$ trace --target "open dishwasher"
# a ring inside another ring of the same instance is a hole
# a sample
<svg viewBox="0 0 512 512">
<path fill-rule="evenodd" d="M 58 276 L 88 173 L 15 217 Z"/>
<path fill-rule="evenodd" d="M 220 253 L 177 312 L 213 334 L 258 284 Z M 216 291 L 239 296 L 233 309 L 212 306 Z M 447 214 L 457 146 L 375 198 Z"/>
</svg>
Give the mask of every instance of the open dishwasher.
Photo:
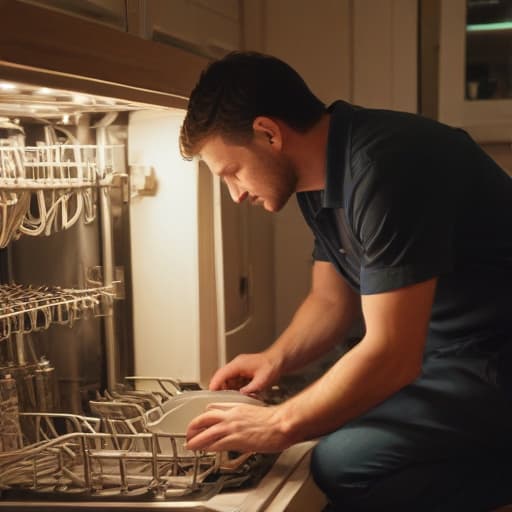
<svg viewBox="0 0 512 512">
<path fill-rule="evenodd" d="M 137 320 L 137 302 L 132 296 L 138 279 L 130 246 L 138 235 L 125 224 L 138 213 L 132 203 L 151 201 L 156 194 L 165 195 L 165 177 L 155 184 L 160 168 L 128 164 L 139 149 L 148 149 L 140 130 L 176 137 L 184 112 L 144 107 L 134 103 L 2 80 L 0 84 L 0 272 L 0 410 L 0 510 L 87 509 L 125 509 L 204 510 L 265 510 L 289 484 L 287 504 L 304 486 L 288 478 L 299 469 L 307 475 L 307 457 L 311 442 L 296 446 L 279 455 L 192 452 L 185 447 L 185 428 L 192 415 L 180 423 L 170 414 L 195 404 L 194 415 L 206 407 L 201 401 L 201 385 L 168 377 L 132 377 L 134 353 L 146 348 L 131 337 L 130 316 Z M 234 392 L 228 392 L 227 401 L 254 400 Z M 171 173 L 187 172 L 193 176 L 194 169 L 172 169 Z M 151 219 L 145 218 L 146 227 L 151 230 Z M 200 238 L 198 226 L 193 237 Z"/>
<path fill-rule="evenodd" d="M 321 510 L 324 499 L 309 478 L 308 455 L 313 443 L 303 443 L 276 455 L 192 452 L 185 447 L 183 427 L 158 428 L 178 401 L 197 392 L 226 357 L 223 336 L 224 296 L 218 270 L 222 262 L 222 222 L 220 182 L 180 157 L 177 141 L 189 89 L 205 60 L 111 30 L 68 18 L 15 1 L 1 2 L 0 37 L 0 386 L 0 510 L 199 510 L 238 511 Z M 74 38 L 91 41 L 86 51 L 74 44 Z M 41 26 L 49 37 L 41 38 Z"/>
</svg>

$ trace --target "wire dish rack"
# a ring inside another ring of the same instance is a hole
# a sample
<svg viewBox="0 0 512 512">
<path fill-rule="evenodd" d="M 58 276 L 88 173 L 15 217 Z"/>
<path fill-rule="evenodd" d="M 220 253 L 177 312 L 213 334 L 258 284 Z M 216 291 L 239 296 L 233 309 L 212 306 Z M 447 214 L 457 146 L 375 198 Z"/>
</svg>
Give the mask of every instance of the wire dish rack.
<svg viewBox="0 0 512 512">
<path fill-rule="evenodd" d="M 0 497 L 9 498 L 31 494 L 79 499 L 184 499 L 207 499 L 226 488 L 238 488 L 259 479 L 272 464 L 276 456 L 259 454 L 222 452 L 218 453 L 188 450 L 185 445 L 185 433 L 157 433 L 148 431 L 145 426 L 162 415 L 162 405 L 168 397 L 169 383 L 173 388 L 178 381 L 158 379 L 168 384 L 157 392 L 128 390 L 125 386 L 115 393 L 107 393 L 90 402 L 91 410 L 98 417 L 55 413 L 19 413 L 18 417 L 26 444 L 20 448 L 0 453 Z"/>
<path fill-rule="evenodd" d="M 0 139 L 0 248 L 6 247 L 11 241 L 19 239 L 23 235 L 32 236 L 51 235 L 56 232 L 69 229 L 82 219 L 86 225 L 92 223 L 97 217 L 97 191 L 111 187 L 116 176 L 126 177 L 126 174 L 114 171 L 114 162 L 124 153 L 124 147 L 119 145 L 41 144 L 37 146 L 22 146 L 17 139 Z"/>
</svg>

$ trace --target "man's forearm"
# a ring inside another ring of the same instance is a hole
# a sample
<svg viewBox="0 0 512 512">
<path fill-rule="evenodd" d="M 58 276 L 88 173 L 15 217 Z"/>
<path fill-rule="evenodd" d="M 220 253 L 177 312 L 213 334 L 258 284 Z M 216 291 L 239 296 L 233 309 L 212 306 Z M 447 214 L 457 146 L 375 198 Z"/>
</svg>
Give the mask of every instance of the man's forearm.
<svg viewBox="0 0 512 512">
<path fill-rule="evenodd" d="M 390 354 L 385 350 L 368 348 L 368 340 L 363 339 L 358 345 L 338 361 L 324 376 L 293 398 L 279 406 L 278 416 L 282 418 L 283 430 L 288 438 L 290 444 L 319 436 L 331 432 L 367 411 L 415 379 L 420 369 L 419 365 L 404 361 L 403 356 Z"/>
<path fill-rule="evenodd" d="M 366 324 L 366 334 L 359 344 L 346 354 L 321 378 L 302 392 L 276 408 L 276 414 L 281 421 L 281 430 L 288 443 L 292 443 L 318 436 L 334 430 L 367 411 L 416 379 L 420 374 L 429 321 L 437 280 L 433 278 L 427 281 L 385 293 L 365 296 L 363 300 L 363 308 Z"/>
</svg>

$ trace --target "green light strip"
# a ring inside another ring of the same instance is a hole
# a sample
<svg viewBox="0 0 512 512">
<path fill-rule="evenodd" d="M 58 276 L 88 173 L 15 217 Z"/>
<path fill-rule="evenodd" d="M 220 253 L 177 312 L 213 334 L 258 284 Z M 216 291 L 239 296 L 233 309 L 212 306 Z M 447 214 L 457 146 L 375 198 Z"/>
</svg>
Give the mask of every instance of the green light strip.
<svg viewBox="0 0 512 512">
<path fill-rule="evenodd" d="M 466 32 L 486 31 L 490 31 L 505 30 L 512 29 L 512 21 L 507 21 L 503 22 L 491 23 L 482 24 L 478 24 L 466 25 Z"/>
</svg>

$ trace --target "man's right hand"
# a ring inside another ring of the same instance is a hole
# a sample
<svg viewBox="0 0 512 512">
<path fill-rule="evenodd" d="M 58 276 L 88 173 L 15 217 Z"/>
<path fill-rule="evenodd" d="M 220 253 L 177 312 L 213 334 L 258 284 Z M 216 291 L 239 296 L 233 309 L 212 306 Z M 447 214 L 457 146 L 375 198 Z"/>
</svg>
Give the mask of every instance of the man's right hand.
<svg viewBox="0 0 512 512">
<path fill-rule="evenodd" d="M 242 354 L 238 356 L 217 371 L 211 380 L 209 390 L 236 389 L 245 394 L 255 393 L 270 387 L 277 382 L 280 376 L 279 364 L 265 352 L 251 354 Z"/>
</svg>

